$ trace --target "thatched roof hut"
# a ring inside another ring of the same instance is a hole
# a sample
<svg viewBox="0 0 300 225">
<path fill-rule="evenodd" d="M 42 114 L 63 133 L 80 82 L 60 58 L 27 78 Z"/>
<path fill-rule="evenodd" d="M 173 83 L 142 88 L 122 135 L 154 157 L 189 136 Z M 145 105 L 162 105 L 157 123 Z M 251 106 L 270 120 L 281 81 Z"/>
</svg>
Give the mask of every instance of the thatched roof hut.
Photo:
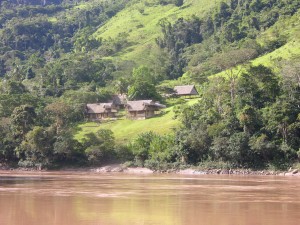
<svg viewBox="0 0 300 225">
<path fill-rule="evenodd" d="M 176 95 L 181 96 L 186 96 L 199 95 L 199 94 L 196 89 L 195 86 L 196 85 L 184 85 L 182 86 L 175 86 L 174 89 Z"/>
<path fill-rule="evenodd" d="M 159 111 L 161 109 L 166 107 L 166 106 L 152 100 L 139 100 L 135 101 L 128 101 L 126 105 L 126 108 L 128 113 L 128 117 L 134 119 L 144 119 L 152 117 L 155 115 L 155 111 Z"/>
<path fill-rule="evenodd" d="M 99 120 L 108 118 L 112 118 L 116 117 L 117 110 L 114 105 L 113 103 L 97 103 L 93 104 L 87 104 L 86 107 L 86 113 L 89 118 L 90 119 L 95 120 Z"/>
</svg>

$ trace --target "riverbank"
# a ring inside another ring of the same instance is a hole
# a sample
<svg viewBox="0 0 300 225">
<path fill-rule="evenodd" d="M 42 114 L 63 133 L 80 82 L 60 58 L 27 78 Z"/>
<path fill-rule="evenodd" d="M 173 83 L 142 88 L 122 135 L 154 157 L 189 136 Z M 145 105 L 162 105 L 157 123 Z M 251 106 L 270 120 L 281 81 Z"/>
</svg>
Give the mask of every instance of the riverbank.
<svg viewBox="0 0 300 225">
<path fill-rule="evenodd" d="M 262 170 L 240 169 L 206 169 L 200 170 L 195 168 L 177 169 L 172 169 L 165 171 L 157 171 L 146 168 L 138 167 L 126 167 L 122 165 L 117 164 L 115 165 L 109 165 L 101 167 L 95 168 L 88 170 L 95 173 L 116 173 L 139 174 L 152 174 L 167 173 L 171 174 L 190 175 L 262 175 L 285 176 L 295 176 L 300 177 L 300 170 L 291 168 L 287 171 L 276 171 Z"/>
<path fill-rule="evenodd" d="M 279 171 L 263 170 L 241 169 L 201 169 L 195 168 L 175 169 L 171 169 L 164 171 L 150 170 L 152 169 L 141 167 L 128 167 L 121 164 L 112 164 L 104 166 L 98 167 L 64 167 L 57 170 L 49 170 L 43 169 L 41 170 L 37 168 L 23 168 L 21 167 L 17 168 L 13 168 L 7 165 L 0 164 L 0 170 L 7 171 L 7 170 L 14 171 L 41 171 L 39 172 L 48 171 L 54 171 L 77 172 L 87 172 L 103 174 L 115 173 L 134 174 L 168 174 L 191 175 L 263 175 L 268 176 L 266 175 L 279 176 L 289 176 L 300 177 L 300 170 L 291 168 L 287 171 Z"/>
</svg>

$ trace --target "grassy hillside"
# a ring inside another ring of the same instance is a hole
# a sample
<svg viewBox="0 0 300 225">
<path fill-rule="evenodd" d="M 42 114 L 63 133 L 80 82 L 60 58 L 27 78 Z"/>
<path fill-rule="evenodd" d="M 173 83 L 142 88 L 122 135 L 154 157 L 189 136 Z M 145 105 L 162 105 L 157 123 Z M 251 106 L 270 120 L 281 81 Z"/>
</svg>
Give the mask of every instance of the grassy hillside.
<svg viewBox="0 0 300 225">
<path fill-rule="evenodd" d="M 296 56 L 300 56 L 300 38 L 299 40 L 300 32 L 300 10 L 296 14 L 291 17 L 284 17 L 279 20 L 275 25 L 263 32 L 258 36 L 256 40 L 263 46 L 267 40 L 272 40 L 276 39 L 280 35 L 286 37 L 286 44 L 278 48 L 271 52 L 262 55 L 250 61 L 250 65 L 251 64 L 255 66 L 262 64 L 275 70 L 277 70 L 280 62 L 284 60 L 288 60 Z M 225 72 L 223 71 L 217 74 L 213 74 L 210 76 L 226 76 Z M 241 69 L 239 65 L 235 70 L 237 71 Z M 189 75 L 190 74 L 186 73 L 185 77 Z"/>
<path fill-rule="evenodd" d="M 140 1 L 133 1 L 124 9 L 119 12 L 104 25 L 99 28 L 93 35 L 94 38 L 107 40 L 116 38 L 120 34 L 125 34 L 129 46 L 116 53 L 108 58 L 133 61 L 136 66 L 141 65 L 152 65 L 157 63 L 160 59 L 161 51 L 155 42 L 156 38 L 162 35 L 159 23 L 162 19 L 166 19 L 171 22 L 175 22 L 179 18 L 190 18 L 194 15 L 200 18 L 206 17 L 214 8 L 219 7 L 221 0 L 210 1 L 208 0 L 186 0 L 182 6 L 178 7 L 173 4 L 162 5 L 157 1 L 151 1 L 144 0 Z M 265 40 L 271 40 L 277 38 L 279 35 L 287 37 L 287 43 L 283 46 L 276 50 L 268 53 L 253 60 L 253 64 L 264 64 L 268 66 L 273 66 L 275 59 L 289 59 L 292 55 L 296 55 L 300 54 L 299 49 L 300 42 L 298 37 L 300 24 L 299 26 L 300 17 L 298 12 L 292 17 L 282 15 L 280 20 L 271 27 L 263 31 L 259 31 L 260 33 L 256 39 L 263 47 Z"/>
<path fill-rule="evenodd" d="M 276 66 L 277 62 L 283 59 L 288 59 L 296 55 L 300 55 L 300 38 L 299 40 L 300 32 L 300 12 L 298 11 L 293 17 L 289 18 L 283 18 L 279 21 L 272 27 L 266 31 L 262 33 L 258 40 L 262 42 L 266 39 L 270 39 L 275 38 L 279 35 L 284 35 L 287 39 L 287 43 L 283 46 L 269 53 L 257 58 L 257 59 L 253 60 L 253 65 L 263 64 L 267 66 L 272 66 L 270 67 Z"/>
<path fill-rule="evenodd" d="M 154 40 L 161 35 L 161 29 L 159 25 L 160 20 L 165 19 L 172 22 L 176 21 L 179 17 L 189 18 L 195 15 L 201 18 L 205 16 L 209 11 L 218 6 L 221 0 L 209 1 L 211 0 L 187 0 L 182 7 L 177 7 L 173 4 L 162 5 L 157 1 L 141 0 L 143 1 L 133 1 L 124 9 L 119 12 L 96 31 L 93 35 L 94 38 L 107 40 L 117 38 L 118 35 L 124 33 L 130 46 L 110 57 L 114 59 L 129 60 L 135 62 L 137 66 L 143 64 L 147 65 L 153 63 L 161 52 Z M 137 136 L 138 134 L 149 131 L 154 131 L 160 134 L 164 134 L 172 131 L 172 129 L 178 126 L 179 121 L 173 119 L 174 116 L 173 107 L 165 109 L 163 114 L 154 118 L 140 121 L 130 120 L 123 118 L 117 121 L 113 121 L 101 124 L 91 122 L 82 124 L 78 126 L 79 131 L 75 136 L 76 139 L 81 140 L 87 132 L 95 132 L 101 129 L 111 129 L 113 132 L 118 142 L 125 142 Z M 286 37 L 286 44 L 279 48 L 273 51 L 260 56 L 252 61 L 253 65 L 263 64 L 269 66 L 274 67 L 279 60 L 291 58 L 294 55 L 300 55 L 300 41 L 298 37 L 300 36 L 300 12 L 291 17 L 283 17 L 270 28 L 260 33 L 256 40 L 263 46 L 267 40 L 275 39 L 280 35 Z M 87 8 L 87 3 L 81 3 L 77 8 Z"/>
<path fill-rule="evenodd" d="M 157 54 L 158 48 L 154 39 L 161 35 L 161 29 L 159 25 L 159 20 L 166 19 L 172 22 L 181 17 L 188 18 L 194 15 L 201 17 L 211 9 L 217 6 L 222 0 L 217 0 L 213 1 L 209 0 L 186 0 L 183 6 L 177 7 L 173 4 L 161 5 L 156 1 L 143 0 L 134 2 L 128 7 L 121 11 L 104 25 L 95 32 L 94 37 L 103 39 L 114 38 L 120 33 L 124 33 L 128 34 L 127 40 L 131 43 L 131 46 L 127 48 L 122 52 L 120 52 L 117 56 L 124 60 L 131 60 L 139 64 L 149 64 L 149 55 L 153 55 Z"/>
<path fill-rule="evenodd" d="M 162 111 L 164 112 L 156 117 L 145 120 L 131 120 L 123 118 L 119 119 L 116 121 L 105 122 L 102 124 L 91 122 L 85 123 L 78 126 L 80 130 L 75 136 L 76 140 L 81 140 L 85 134 L 92 132 L 96 132 L 100 129 L 108 129 L 112 130 L 117 141 L 118 142 L 126 142 L 137 136 L 139 134 L 144 132 L 153 131 L 157 133 L 162 134 L 168 133 L 178 126 L 179 121 L 173 118 L 174 117 L 174 113 L 172 109 L 174 107 L 170 107 Z"/>
<path fill-rule="evenodd" d="M 115 137 L 117 142 L 123 143 L 131 140 L 139 134 L 146 132 L 152 131 L 159 134 L 166 134 L 171 132 L 179 126 L 180 122 L 176 119 L 174 119 L 175 112 L 173 111 L 174 105 L 163 110 L 161 114 L 153 118 L 148 119 L 144 120 L 130 120 L 123 117 L 115 121 L 106 122 L 101 124 L 94 122 L 89 122 L 81 124 L 77 127 L 78 131 L 75 135 L 75 139 L 79 140 L 79 141 L 83 139 L 85 134 L 92 132 L 96 132 L 100 129 L 109 129 L 113 131 Z M 194 104 L 199 100 L 193 99 L 187 102 L 189 105 Z"/>
</svg>

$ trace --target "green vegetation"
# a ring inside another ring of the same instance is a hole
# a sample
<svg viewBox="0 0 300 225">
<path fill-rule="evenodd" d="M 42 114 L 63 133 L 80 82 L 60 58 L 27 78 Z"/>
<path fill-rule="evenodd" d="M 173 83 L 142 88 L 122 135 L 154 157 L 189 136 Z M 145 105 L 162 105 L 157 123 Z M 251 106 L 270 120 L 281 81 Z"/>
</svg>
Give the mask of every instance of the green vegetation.
<svg viewBox="0 0 300 225">
<path fill-rule="evenodd" d="M 83 140 L 85 135 L 91 132 L 94 133 L 102 129 L 107 129 L 112 131 L 117 143 L 124 144 L 128 143 L 142 133 L 153 132 L 157 134 L 162 135 L 170 133 L 174 133 L 176 128 L 180 125 L 180 121 L 176 116 L 179 112 L 181 106 L 187 107 L 195 104 L 200 100 L 198 98 L 194 99 L 180 100 L 181 104 L 176 103 L 179 99 L 175 99 L 172 101 L 167 101 L 174 104 L 173 105 L 162 110 L 156 117 L 150 118 L 146 120 L 134 120 L 126 119 L 125 112 L 120 112 L 121 117 L 118 118 L 118 120 L 107 121 L 102 123 L 92 122 L 88 122 L 79 124 L 76 130 L 78 130 L 75 135 L 75 139 L 79 141 Z"/>
<path fill-rule="evenodd" d="M 300 155 L 300 102 L 299 66 L 300 62 L 300 2 L 293 0 L 140 0 L 103 1 L 99 0 L 46 0 L 42 5 L 40 0 L 14 1 L 0 1 L 0 161 L 26 167 L 51 167 L 64 164 L 91 165 L 117 161 L 161 169 L 183 165 L 223 165 L 236 167 L 269 168 L 283 168 L 298 163 Z M 110 101 L 112 94 L 126 94 L 129 100 L 150 99 L 167 102 L 168 106 L 161 114 L 151 119 L 136 121 L 126 119 L 123 113 L 118 120 L 99 124 L 85 122 L 85 104 Z M 190 100 L 186 105 L 184 100 L 171 99 L 174 85 L 195 84 L 200 94 L 200 99 Z"/>
<path fill-rule="evenodd" d="M 110 38 L 114 39 L 120 34 L 127 34 L 127 41 L 131 44 L 116 56 L 119 57 L 123 60 L 133 61 L 137 63 L 137 64 L 148 65 L 150 59 L 152 62 L 159 54 L 155 40 L 157 37 L 161 36 L 159 22 L 166 19 L 173 22 L 182 17 L 188 18 L 194 15 L 201 17 L 211 9 L 215 7 L 220 0 L 213 1 L 207 0 L 191 0 L 185 1 L 183 5 L 180 8 L 173 4 L 159 4 L 164 1 L 155 0 L 153 1 L 144 0 L 140 1 L 136 1 L 137 3 L 131 5 L 120 12 L 106 24 L 98 29 L 93 36 L 97 38 L 109 39 Z"/>
<path fill-rule="evenodd" d="M 172 133 L 177 126 L 179 125 L 179 121 L 173 118 L 175 115 L 173 111 L 173 107 L 168 107 L 162 111 L 162 115 L 157 115 L 156 117 L 145 120 L 132 120 L 124 118 L 119 119 L 116 121 L 105 122 L 102 124 L 91 122 L 85 123 L 78 126 L 80 130 L 74 137 L 78 140 L 82 140 L 85 134 L 92 132 L 94 133 L 101 129 L 110 129 L 113 133 L 115 137 L 117 142 L 125 143 L 133 139 L 139 135 L 139 134 L 152 131 L 158 134 Z"/>
</svg>

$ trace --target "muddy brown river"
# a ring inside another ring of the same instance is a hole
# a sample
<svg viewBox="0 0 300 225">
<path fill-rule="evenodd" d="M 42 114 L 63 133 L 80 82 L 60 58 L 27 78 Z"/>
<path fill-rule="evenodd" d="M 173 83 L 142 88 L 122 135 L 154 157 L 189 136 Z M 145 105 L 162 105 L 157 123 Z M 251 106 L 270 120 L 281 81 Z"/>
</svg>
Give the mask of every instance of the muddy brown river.
<svg viewBox="0 0 300 225">
<path fill-rule="evenodd" d="M 202 175 L 196 176 L 162 175 L 95 174 L 74 172 L 40 173 L 18 173 L 1 171 L 0 176 L 0 225 L 300 225 L 300 178 L 290 177 L 250 176 L 223 176 L 219 175 L 211 176 Z"/>
</svg>

